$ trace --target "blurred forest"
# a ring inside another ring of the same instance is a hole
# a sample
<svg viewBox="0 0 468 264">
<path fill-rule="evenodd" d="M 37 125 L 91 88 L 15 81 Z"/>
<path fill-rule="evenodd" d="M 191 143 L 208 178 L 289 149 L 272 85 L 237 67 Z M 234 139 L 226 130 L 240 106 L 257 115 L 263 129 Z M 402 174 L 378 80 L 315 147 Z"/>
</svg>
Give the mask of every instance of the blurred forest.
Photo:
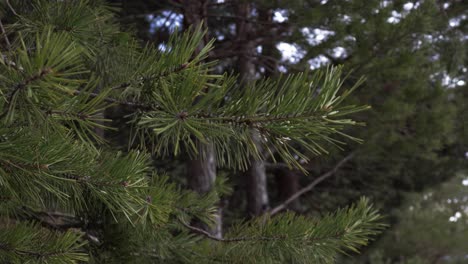
<svg viewBox="0 0 468 264">
<path fill-rule="evenodd" d="M 382 237 L 365 251 L 365 255 L 353 261 L 359 263 L 468 263 L 468 223 L 467 186 L 461 183 L 467 178 L 468 120 L 466 116 L 468 95 L 467 45 L 468 37 L 468 2 L 460 0 L 390 1 L 374 0 L 319 0 L 261 1 L 226 0 L 110 1 L 120 8 L 120 22 L 137 33 L 140 38 L 153 42 L 163 49 L 171 33 L 202 22 L 207 33 L 206 40 L 215 39 L 214 49 L 208 58 L 220 61 L 217 72 L 231 71 L 248 80 L 320 68 L 329 65 L 344 65 L 349 85 L 363 75 L 366 79 L 349 101 L 358 104 L 369 104 L 373 109 L 358 114 L 358 120 L 366 124 L 365 128 L 353 128 L 352 135 L 363 140 L 361 144 L 351 141 L 343 143 L 340 149 L 328 145 L 329 154 L 315 157 L 305 166 L 307 172 L 291 169 L 286 164 L 269 162 L 253 163 L 245 175 L 227 170 L 213 168 L 209 173 L 228 178 L 233 187 L 233 193 L 223 197 L 221 203 L 223 222 L 218 224 L 227 226 L 235 219 L 257 215 L 269 210 L 290 210 L 309 215 L 320 215 L 365 195 L 382 209 L 390 226 Z M 178 176 L 181 182 L 194 177 L 204 177 L 182 159 L 156 162 L 159 169 Z M 186 182 L 194 190 L 205 188 Z M 352 258 L 344 257 L 343 263 L 353 262 Z M 298 193 L 296 199 L 286 200 Z"/>
</svg>

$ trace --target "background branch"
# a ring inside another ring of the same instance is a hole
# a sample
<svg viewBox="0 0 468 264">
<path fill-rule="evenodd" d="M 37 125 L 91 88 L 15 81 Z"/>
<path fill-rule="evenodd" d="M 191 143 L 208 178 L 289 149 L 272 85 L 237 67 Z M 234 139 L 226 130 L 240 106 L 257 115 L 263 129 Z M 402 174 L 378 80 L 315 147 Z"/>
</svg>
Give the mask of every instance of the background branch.
<svg viewBox="0 0 468 264">
<path fill-rule="evenodd" d="M 7 49 L 10 50 L 11 48 L 11 44 L 9 40 L 5 29 L 1 20 L 0 21 L 0 29 L 3 36 L 5 40 L 6 46 L 7 44 Z"/>
<path fill-rule="evenodd" d="M 326 179 L 335 174 L 338 169 L 355 156 L 355 152 L 352 152 L 344 158 L 331 170 L 321 175 L 308 185 L 292 195 L 287 199 L 279 205 L 275 207 L 268 212 L 270 216 L 272 216 L 278 213 L 283 210 L 292 202 L 298 198 L 311 190 L 317 185 Z"/>
</svg>

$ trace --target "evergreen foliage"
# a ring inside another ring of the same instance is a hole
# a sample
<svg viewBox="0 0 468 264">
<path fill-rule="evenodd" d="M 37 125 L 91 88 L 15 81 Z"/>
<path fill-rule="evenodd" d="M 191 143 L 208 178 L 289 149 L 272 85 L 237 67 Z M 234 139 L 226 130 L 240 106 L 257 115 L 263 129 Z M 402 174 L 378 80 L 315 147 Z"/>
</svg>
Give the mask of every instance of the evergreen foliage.
<svg viewBox="0 0 468 264">
<path fill-rule="evenodd" d="M 344 204 L 364 194 L 379 200 L 386 207 L 398 206 L 406 191 L 419 191 L 447 180 L 464 166 L 463 161 L 465 139 L 458 134 L 466 123 L 462 114 L 458 116 L 456 106 L 464 107 L 463 85 L 453 85 L 449 90 L 443 80 L 450 76 L 457 80 L 466 80 L 466 54 L 467 10 L 466 1 L 396 1 L 366 0 L 340 1 L 269 1 L 258 0 L 254 1 L 234 1 L 208 5 L 206 12 L 208 35 L 218 38 L 212 56 L 222 59 L 222 68 L 236 69 L 236 60 L 243 56 L 236 50 L 250 41 L 252 45 L 249 55 L 255 57 L 256 71 L 275 73 L 279 69 L 292 73 L 308 68 L 320 58 L 330 65 L 344 64 L 343 73 L 352 71 L 344 87 L 351 87 L 360 76 L 366 75 L 366 82 L 349 98 L 357 104 L 363 103 L 373 105 L 372 110 L 359 113 L 355 118 L 366 121 L 366 129 L 347 127 L 346 133 L 366 139 L 363 145 L 351 144 L 344 148 L 350 151 L 334 152 L 335 147 L 325 146 L 335 155 L 313 158 L 309 164 L 309 174 L 319 174 L 334 167 L 340 155 L 355 150 L 356 154 L 352 161 L 336 173 L 336 181 L 325 183 L 321 192 L 313 197 L 313 204 L 321 204 L 323 210 L 335 208 L 337 204 Z M 171 26 L 159 25 L 150 33 L 149 26 L 144 24 L 151 20 L 135 16 L 148 11 L 160 18 L 183 13 L 184 7 L 173 1 L 160 1 L 154 4 L 137 1 L 113 0 L 127 7 L 122 12 L 123 17 L 131 17 L 139 26 L 141 34 L 154 41 L 163 41 Z M 289 44 L 297 50 L 294 60 L 284 59 L 276 48 L 278 44 Z M 238 36 L 236 29 L 238 21 L 253 24 L 254 31 L 245 36 Z M 239 17 L 237 10 L 247 2 L 253 11 L 248 17 Z M 265 20 L 265 12 L 271 17 L 278 13 L 282 14 L 284 20 Z M 307 177 L 301 177 L 301 182 L 311 182 Z M 275 193 L 270 193 L 270 200 L 275 200 Z"/>
<path fill-rule="evenodd" d="M 345 132 L 366 139 L 363 145 L 351 144 L 345 147 L 346 151 L 336 152 L 330 146 L 324 145 L 333 155 L 313 158 L 305 166 L 309 173 L 304 178 L 302 172 L 288 169 L 284 164 L 267 164 L 269 181 L 268 192 L 270 203 L 281 202 L 280 207 L 311 214 L 321 214 L 364 194 L 372 197 L 392 216 L 388 218 L 392 224 L 407 221 L 408 215 L 395 208 L 406 207 L 407 192 L 420 192 L 446 181 L 466 166 L 465 153 L 467 148 L 466 87 L 467 76 L 466 60 L 468 8 L 466 1 L 459 0 L 447 1 L 424 0 L 418 1 L 383 0 L 321 1 L 260 1 L 233 1 L 192 1 L 207 4 L 200 15 L 206 19 L 209 36 L 217 38 L 212 56 L 219 58 L 223 69 L 237 69 L 237 63 L 247 53 L 255 65 L 257 74 L 275 75 L 278 69 L 293 73 L 314 66 L 345 64 L 344 73 L 354 69 L 344 87 L 351 87 L 359 76 L 366 75 L 366 81 L 348 100 L 372 105 L 373 109 L 355 115 L 357 119 L 366 121 L 367 128 L 347 127 Z M 123 5 L 122 21 L 136 23 L 141 36 L 156 42 L 164 41 L 176 22 L 175 17 L 182 16 L 187 8 L 182 1 L 161 1 L 157 2 L 112 0 Z M 404 250 L 397 245 L 407 245 L 404 263 L 426 263 L 432 261 L 420 256 L 410 260 L 410 255 L 418 253 L 411 247 L 423 244 L 422 248 L 430 248 L 431 244 L 451 244 L 449 236 L 438 236 L 418 228 L 419 223 L 445 233 L 448 216 L 432 219 L 429 209 L 426 215 L 405 225 L 405 233 L 414 233 L 414 238 L 410 236 L 377 244 L 385 256 L 395 253 L 390 258 L 382 260 L 373 255 L 367 259 L 358 258 L 357 263 L 399 263 L 397 250 Z M 244 193 L 242 180 L 232 178 L 236 187 L 233 196 L 229 198 L 229 208 L 223 208 L 226 223 L 236 214 L 243 214 L 244 201 L 238 197 Z M 314 190 L 309 196 L 307 192 L 288 206 L 284 206 L 284 199 L 291 197 L 287 190 L 288 186 L 296 189 L 291 192 L 296 194 L 312 186 Z M 297 51 L 291 60 L 283 58 L 278 45 L 288 44 Z M 247 33 L 239 30 L 239 25 L 251 26 L 253 30 Z M 399 228 L 389 229 L 387 236 L 398 236 Z M 240 8 L 250 6 L 251 12 L 239 13 Z M 149 10 L 152 18 L 139 16 Z M 396 250 L 387 253 L 387 246 Z M 340 154 L 347 156 L 338 162 Z M 166 23 L 155 23 L 164 18 Z M 413 241 L 405 244 L 404 239 Z M 347 153 L 352 151 L 352 159 Z"/>
<path fill-rule="evenodd" d="M 461 72 L 466 66 L 466 19 L 461 19 L 459 25 L 453 26 L 450 21 L 467 15 L 465 1 L 374 1 L 364 0 L 342 1 L 298 1 L 285 2 L 257 1 L 253 4 L 257 10 L 269 9 L 286 14 L 287 20 L 280 23 L 261 25 L 266 28 L 270 27 L 280 32 L 265 39 L 288 43 L 297 49 L 298 58 L 290 61 L 276 57 L 283 69 L 291 73 L 310 66 L 311 60 L 321 58 L 326 61 L 321 63 L 335 65 L 344 64 L 344 73 L 352 72 L 349 80 L 354 80 L 364 74 L 367 80 L 350 98 L 351 102 L 371 104 L 373 109 L 359 113 L 355 117 L 366 122 L 366 129 L 347 128 L 346 132 L 367 140 L 362 145 L 350 144 L 344 152 L 311 160 L 310 174 L 319 173 L 334 167 L 339 157 L 354 149 L 356 155 L 346 168 L 336 172 L 335 181 L 324 183 L 322 191 L 311 197 L 311 204 L 321 204 L 322 209 L 326 210 L 365 194 L 379 200 L 387 208 L 398 205 L 406 191 L 419 191 L 445 181 L 465 166 L 463 162 L 464 150 L 460 145 L 467 141 L 457 134 L 465 126 L 464 115 L 457 115 L 456 100 L 463 109 L 465 102 L 460 97 L 464 90 L 463 86 L 447 88 L 442 79 L 449 76 L 466 80 L 466 72 Z M 258 67 L 268 68 L 268 63 L 260 63 Z M 411 10 L 405 9 L 405 4 L 411 4 Z M 351 86 L 353 82 L 345 82 L 344 87 Z M 219 30 L 213 21 L 214 31 Z M 227 4 L 227 12 L 233 12 Z M 226 30 L 221 33 L 230 36 Z M 319 41 L 320 33 L 324 39 Z M 260 24 L 259 17 L 254 17 Z M 303 182 L 310 182 L 303 177 Z"/>
<path fill-rule="evenodd" d="M 466 216 L 467 186 L 461 183 L 466 181 L 466 174 L 460 173 L 448 182 L 420 193 L 407 195 L 403 206 L 395 211 L 399 219 L 380 240 L 373 245 L 368 253 L 369 257 L 368 263 L 374 264 L 385 263 L 399 263 L 403 264 L 418 263 L 466 263 L 466 248 L 468 233 Z M 358 258 L 354 263 L 362 263 L 363 259 Z"/>
<path fill-rule="evenodd" d="M 339 66 L 317 73 L 305 73 L 286 76 L 274 81 L 265 79 L 251 84 L 249 89 L 236 90 L 233 76 L 213 74 L 214 63 L 205 61 L 213 41 L 197 51 L 204 32 L 199 28 L 193 28 L 185 33 L 173 36 L 164 49 L 138 42 L 133 35 L 120 30 L 111 8 L 100 1 L 73 0 L 67 1 L 3 1 L 2 23 L 6 20 L 0 62 L 0 261 L 8 263 L 76 263 L 88 261 L 92 263 L 167 262 L 276 262 L 307 263 L 312 260 L 331 264 L 339 252 L 356 251 L 381 229 L 380 216 L 365 198 L 356 204 L 319 219 L 286 214 L 271 218 L 267 215 L 230 227 L 225 238 L 217 238 L 190 224 L 194 218 L 208 225 L 212 222 L 219 194 L 228 191 L 221 182 L 219 187 L 204 195 L 185 190 L 155 172 L 151 164 L 151 156 L 172 156 L 185 152 L 192 156 L 199 155 L 195 141 L 213 143 L 220 166 L 244 169 L 250 156 L 263 159 L 249 135 L 252 128 L 262 135 L 264 148 L 276 152 L 289 166 L 301 168 L 294 155 L 306 158 L 305 153 L 319 154 L 325 152 L 322 142 L 337 143 L 337 136 L 352 137 L 342 132 L 345 127 L 356 124 L 348 115 L 368 108 L 342 102 L 361 81 L 356 82 L 352 89 L 340 91 L 343 81 Z M 129 107 L 133 113 L 121 117 L 133 128 L 128 152 L 116 152 L 98 133 L 103 129 L 111 129 L 111 123 L 102 116 L 103 110 L 118 105 Z M 298 142 L 302 147 L 301 151 L 295 147 Z"/>
</svg>

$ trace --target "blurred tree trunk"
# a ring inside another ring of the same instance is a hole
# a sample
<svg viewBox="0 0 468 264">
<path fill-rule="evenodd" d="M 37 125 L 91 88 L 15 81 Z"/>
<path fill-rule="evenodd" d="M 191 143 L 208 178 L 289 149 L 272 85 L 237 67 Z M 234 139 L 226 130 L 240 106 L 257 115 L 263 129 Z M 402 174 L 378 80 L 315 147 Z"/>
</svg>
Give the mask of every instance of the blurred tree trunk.
<svg viewBox="0 0 468 264">
<path fill-rule="evenodd" d="M 295 172 L 287 168 L 283 168 L 273 171 L 277 185 L 279 197 L 281 201 L 285 200 L 298 191 L 300 187 L 299 180 L 299 175 Z M 261 65 L 264 69 L 264 77 L 271 78 L 278 74 L 278 62 L 281 56 L 275 45 L 277 43 L 273 42 L 264 42 L 262 46 L 261 59 Z M 263 32 L 268 32 L 272 35 L 274 30 L 270 27 L 273 25 L 273 10 L 264 8 L 257 11 L 259 14 L 259 19 L 262 23 Z M 296 211 L 300 211 L 301 206 L 298 198 L 296 200 L 288 205 L 288 209 Z"/>
<path fill-rule="evenodd" d="M 212 145 L 208 145 L 198 142 L 199 148 L 199 158 L 193 160 L 189 160 L 187 166 L 187 172 L 188 184 L 191 189 L 201 194 L 207 193 L 213 188 L 216 178 L 216 162 L 214 150 Z M 207 7 L 208 1 L 204 0 L 186 0 L 181 1 L 184 15 L 184 25 L 186 29 L 190 26 L 195 27 L 199 26 L 207 16 Z M 218 213 L 215 217 L 215 226 L 211 229 L 205 226 L 200 226 L 204 229 L 208 231 L 213 235 L 220 238 L 222 237 L 222 215 L 221 208 L 219 208 Z M 198 48 L 199 52 L 206 43 L 202 42 Z M 208 23 L 204 23 L 205 27 Z"/>
<path fill-rule="evenodd" d="M 252 11 L 251 3 L 242 1 L 237 4 L 236 15 L 237 18 L 236 25 L 237 32 L 236 32 L 238 47 L 238 60 L 237 64 L 241 85 L 244 86 L 255 79 L 255 75 L 256 71 L 254 61 L 256 48 L 252 39 L 256 37 L 252 23 L 248 21 L 251 15 Z M 268 209 L 269 205 L 269 201 L 267 187 L 267 178 L 264 161 L 256 159 L 252 157 L 250 166 L 245 173 L 247 198 L 247 210 L 249 215 L 252 216 L 260 215 Z M 259 152 L 263 152 L 262 148 L 261 137 L 257 130 L 253 129 L 251 133 L 253 142 L 255 143 Z M 240 88 L 245 90 L 245 87 Z"/>
</svg>

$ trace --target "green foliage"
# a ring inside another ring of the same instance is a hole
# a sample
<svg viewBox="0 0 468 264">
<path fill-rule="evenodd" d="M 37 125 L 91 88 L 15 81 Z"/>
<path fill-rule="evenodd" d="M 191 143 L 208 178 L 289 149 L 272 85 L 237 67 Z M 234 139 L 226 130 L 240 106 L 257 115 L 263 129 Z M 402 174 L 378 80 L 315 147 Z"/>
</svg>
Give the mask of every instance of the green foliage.
<svg viewBox="0 0 468 264">
<path fill-rule="evenodd" d="M 278 153 L 284 161 L 297 167 L 301 167 L 294 155 L 298 155 L 307 161 L 308 157 L 293 146 L 298 143 L 311 154 L 318 154 L 326 152 L 319 144 L 324 141 L 341 143 L 330 136 L 334 134 L 345 135 L 339 132 L 345 125 L 356 124 L 353 120 L 339 118 L 351 113 L 363 110 L 368 107 L 348 106 L 340 107 L 340 104 L 354 88 L 338 96 L 338 92 L 342 83 L 340 79 L 341 71 L 336 68 L 324 73 L 316 73 L 311 81 L 308 74 L 293 75 L 274 81 L 266 80 L 260 81 L 241 91 L 237 89 L 231 93 L 227 92 L 230 82 L 210 85 L 209 91 L 203 92 L 205 83 L 210 82 L 200 77 L 196 79 L 202 83 L 194 83 L 191 76 L 186 77 L 187 82 L 180 84 L 180 77 L 171 81 L 178 82 L 171 86 L 162 84 L 163 94 L 154 99 L 161 109 L 147 112 L 138 117 L 138 126 L 149 129 L 158 136 L 156 147 L 160 153 L 179 153 L 179 141 L 186 145 L 183 147 L 193 155 L 197 154 L 197 146 L 191 135 L 202 142 L 213 143 L 220 166 L 237 167 L 245 169 L 251 155 L 257 158 L 264 158 L 251 139 L 252 128 L 261 134 L 263 147 L 270 153 Z M 317 87 L 321 87 L 320 94 L 315 95 Z M 190 83 L 198 87 L 188 89 Z M 173 152 L 166 146 L 173 146 Z M 197 99 L 203 93 L 203 99 Z M 186 94 L 182 98 L 179 94 Z M 226 92 L 229 98 L 225 99 Z"/>
<path fill-rule="evenodd" d="M 2 226 L 0 233 L 0 249 L 2 252 L 0 255 L 0 261 L 7 263 L 77 263 L 83 261 L 87 261 L 88 257 L 86 253 L 82 252 L 82 247 L 87 243 L 82 241 L 80 234 L 72 231 L 68 231 L 64 233 L 54 232 L 38 226 L 27 223 L 21 223 L 21 224 Z"/>
<path fill-rule="evenodd" d="M 466 85 L 452 85 L 449 90 L 443 80 L 449 76 L 466 81 L 466 58 L 467 10 L 466 1 L 392 1 L 370 0 L 336 1 L 230 1 L 225 4 L 207 5 L 207 21 L 211 36 L 219 37 L 214 53 L 222 58 L 228 52 L 221 65 L 225 68 L 235 68 L 236 53 L 229 50 L 230 45 L 235 46 L 246 38 L 258 45 L 250 50 L 256 57 L 257 71 L 275 71 L 277 64 L 290 73 L 310 67 L 309 60 L 321 56 L 327 58 L 331 65 L 345 64 L 343 72 L 354 70 L 343 84 L 343 88 L 352 87 L 361 75 L 366 75 L 366 82 L 346 100 L 351 104 L 371 104 L 373 109 L 352 116 L 367 123 L 366 129 L 347 126 L 344 132 L 367 140 L 361 145 L 357 146 L 353 144 L 344 148 L 356 150 L 355 158 L 335 172 L 335 177 L 321 184 L 315 193 L 300 201 L 313 214 L 333 208 L 338 204 L 344 204 L 364 194 L 372 196 L 389 213 L 402 203 L 407 191 L 421 191 L 445 181 L 467 164 L 464 158 L 467 147 Z M 401 237 L 410 241 L 392 241 L 390 247 L 401 244 L 410 249 L 418 244 L 417 232 L 432 235 L 435 239 L 427 239 L 427 249 L 432 244 L 438 245 L 440 236 L 410 226 L 418 226 L 418 221 L 412 219 L 403 232 L 414 233 L 415 239 Z M 284 61 L 274 46 L 280 42 L 289 43 L 305 54 L 301 60 L 293 62 Z M 331 158 L 321 157 L 311 159 L 308 168 L 311 174 L 327 171 L 336 165 L 335 154 Z M 181 12 L 178 6 L 171 8 L 172 1 L 160 1 L 150 9 L 156 14 L 164 12 Z M 242 35 L 231 26 L 252 23 L 255 31 L 255 36 Z M 270 99 L 265 95 L 257 103 L 257 97 L 244 96 L 243 100 L 249 102 L 254 113 L 259 105 Z M 236 9 L 246 2 L 254 11 L 246 18 L 237 16 Z M 145 6 L 138 10 L 122 10 L 125 15 L 140 13 L 148 4 L 144 1 L 132 1 L 131 7 Z M 430 262 L 423 257 L 406 256 L 403 263 L 423 263 Z M 277 11 L 288 17 L 284 22 L 270 21 L 268 17 Z M 317 45 L 320 35 L 314 29 L 326 30 L 334 33 L 324 37 L 321 43 Z M 382 258 L 372 253 L 375 258 L 371 263 L 390 263 L 390 259 Z M 152 40 L 160 41 L 161 33 L 167 28 L 157 28 Z M 424 222 L 432 217 L 427 213 L 420 221 L 429 229 L 434 223 Z M 334 151 L 323 139 L 320 146 L 328 151 Z M 335 47 L 346 50 L 341 56 L 335 54 Z M 242 203 L 238 202 L 229 209 L 240 210 Z M 407 214 L 397 214 L 393 220 L 407 218 Z M 280 144 L 266 146 L 274 153 Z M 381 243 L 381 252 L 386 253 L 387 245 Z M 311 182 L 308 178 L 302 177 L 300 183 Z M 276 196 L 274 191 L 269 193 L 272 201 Z M 148 32 L 148 27 L 143 27 L 144 33 Z M 410 11 L 406 4 L 413 4 Z M 303 149 L 300 143 L 294 147 Z M 297 105 L 290 107 L 296 112 Z M 251 91 L 236 91 L 247 94 Z"/>
<path fill-rule="evenodd" d="M 341 209 L 320 219 L 313 219 L 308 217 L 295 215 L 291 213 L 286 213 L 269 219 L 268 216 L 260 217 L 249 222 L 237 225 L 231 228 L 224 238 L 227 242 L 218 245 L 213 249 L 215 256 L 223 262 L 244 263 L 334 263 L 337 253 L 351 252 L 358 252 L 358 247 L 368 244 L 367 236 L 378 234 L 384 225 L 377 223 L 382 219 L 377 212 L 369 208 L 369 202 L 365 199 L 361 199 L 356 205 Z M 251 258 L 254 254 L 258 258 Z"/>
<path fill-rule="evenodd" d="M 294 25 L 291 36 L 280 36 L 279 41 L 291 43 L 305 53 L 303 59 L 294 63 L 280 61 L 290 72 L 310 66 L 308 61 L 319 56 L 325 57 L 331 65 L 344 64 L 343 73 L 352 70 L 349 80 L 355 80 L 362 75 L 366 75 L 366 82 L 348 98 L 349 102 L 372 105 L 372 109 L 356 114 L 355 119 L 366 121 L 366 130 L 348 126 L 344 132 L 367 140 L 361 145 L 352 145 L 345 147 L 356 151 L 356 156 L 345 170 L 336 172 L 336 181 L 326 183 L 321 193 L 313 197 L 313 204 L 321 204 L 325 210 L 365 194 L 379 200 L 390 211 L 392 206 L 397 206 L 405 191 L 419 191 L 445 181 L 461 168 L 466 167 L 463 158 L 466 139 L 459 135 L 466 123 L 464 116 L 457 113 L 466 103 L 461 95 L 466 88 L 459 86 L 448 90 L 442 79 L 445 74 L 466 81 L 466 73 L 461 70 L 466 67 L 466 40 L 462 36 L 466 35 L 466 20 L 462 20 L 457 27 L 449 26 L 449 21 L 466 13 L 466 4 L 459 1 L 446 1 L 449 7 L 444 8 L 443 1 L 424 1 L 410 2 L 415 6 L 410 10 L 404 10 L 405 1 L 371 1 L 367 0 L 341 1 L 299 1 L 280 3 L 259 0 L 259 7 L 285 8 L 289 18 L 284 24 Z M 312 160 L 316 172 L 325 171 L 336 164 L 336 158 Z M 332 31 L 320 44 L 312 43 L 315 37 L 313 29 Z M 341 48 L 346 51 L 340 56 L 335 55 L 334 48 Z M 344 83 L 343 88 L 350 87 L 355 83 L 351 81 Z M 395 12 L 397 18 L 390 24 L 389 19 Z"/>
<path fill-rule="evenodd" d="M 291 166 L 301 167 L 293 155 L 307 157 L 294 146 L 297 142 L 314 155 L 326 152 L 320 142 L 338 143 L 334 136 L 348 136 L 342 132 L 345 127 L 356 124 L 348 115 L 365 109 L 365 106 L 346 105 L 342 102 L 360 82 L 347 91 L 339 92 L 343 82 L 339 66 L 319 73 L 285 76 L 276 81 L 263 80 L 242 91 L 234 89 L 235 77 L 213 74 L 214 63 L 205 60 L 213 42 L 198 50 L 204 34 L 199 27 L 174 37 L 167 44 L 165 50 L 143 45 L 115 25 L 111 7 L 95 2 L 82 0 L 62 1 L 41 1 L 14 4 L 13 16 L 8 16 L 7 33 L 1 36 L 13 40 L 1 48 L 0 67 L 0 259 L 15 263 L 74 263 L 88 261 L 96 263 L 147 262 L 191 262 L 202 259 L 214 260 L 229 257 L 229 261 L 239 262 L 260 254 L 266 262 L 274 257 L 303 264 L 308 258 L 331 263 L 338 252 L 355 251 L 381 229 L 379 215 L 366 200 L 318 220 L 286 214 L 280 217 L 255 219 L 232 228 L 225 239 L 216 238 L 189 224 L 194 219 L 208 225 L 213 222 L 219 195 L 230 192 L 221 178 L 212 191 L 202 195 L 182 189 L 164 176 L 156 175 L 151 163 L 151 153 L 161 156 L 176 155 L 183 151 L 193 156 L 200 155 L 194 139 L 215 145 L 220 165 L 235 168 L 246 168 L 249 155 L 263 159 L 251 138 L 252 129 L 260 133 L 266 150 L 279 153 L 281 158 Z M 132 137 L 139 144 L 130 144 L 128 152 L 116 152 L 98 134 L 104 129 L 110 129 L 110 124 L 102 116 L 103 111 L 114 106 L 128 106 L 133 113 L 121 117 L 135 130 Z"/>
<path fill-rule="evenodd" d="M 466 248 L 468 233 L 468 226 L 466 208 L 465 204 L 467 199 L 468 187 L 461 184 L 466 178 L 466 174 L 458 174 L 448 182 L 419 194 L 411 194 L 407 195 L 404 205 L 393 213 L 397 221 L 371 249 L 367 255 L 371 264 L 386 263 L 433 263 L 437 262 L 446 263 L 466 263 Z"/>
<path fill-rule="evenodd" d="M 27 10 L 27 15 L 18 14 L 18 21 L 10 27 L 12 31 L 20 31 L 24 38 L 29 39 L 34 39 L 37 33 L 49 30 L 58 33 L 62 33 L 75 43 L 88 51 L 84 54 L 91 59 L 98 54 L 104 45 L 108 44 L 119 30 L 112 12 L 113 8 L 102 4 L 102 1 L 63 1 L 59 3 L 52 1 L 33 1 L 28 5 L 24 5 Z"/>
</svg>

